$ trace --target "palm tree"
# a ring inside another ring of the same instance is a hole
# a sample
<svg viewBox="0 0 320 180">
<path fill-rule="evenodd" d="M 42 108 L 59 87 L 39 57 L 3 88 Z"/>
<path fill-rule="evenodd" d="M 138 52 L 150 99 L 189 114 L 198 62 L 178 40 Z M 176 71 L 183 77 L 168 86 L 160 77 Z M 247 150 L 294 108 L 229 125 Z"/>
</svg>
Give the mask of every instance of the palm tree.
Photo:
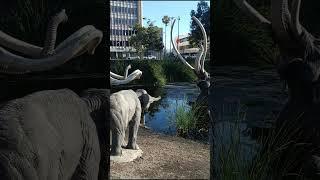
<svg viewBox="0 0 320 180">
<path fill-rule="evenodd" d="M 162 21 L 165 25 L 165 47 L 164 45 L 165 48 L 165 52 L 166 50 L 166 28 L 170 21 L 170 20 L 169 16 L 165 15 L 162 19 Z"/>
</svg>

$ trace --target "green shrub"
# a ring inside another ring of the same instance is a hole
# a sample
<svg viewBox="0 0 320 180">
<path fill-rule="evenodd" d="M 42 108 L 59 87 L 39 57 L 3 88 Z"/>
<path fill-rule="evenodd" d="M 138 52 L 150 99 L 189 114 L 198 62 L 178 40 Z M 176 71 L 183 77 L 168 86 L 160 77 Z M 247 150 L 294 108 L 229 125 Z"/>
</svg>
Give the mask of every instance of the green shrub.
<svg viewBox="0 0 320 180">
<path fill-rule="evenodd" d="M 163 61 L 163 66 L 165 75 L 168 82 L 192 82 L 196 80 L 196 77 L 194 73 L 191 69 L 187 67 L 179 61 Z"/>
<path fill-rule="evenodd" d="M 111 66 L 111 71 L 120 75 L 123 75 L 126 67 L 131 63 L 131 69 L 129 73 L 134 70 L 139 69 L 143 72 L 142 77 L 138 80 L 131 83 L 138 84 L 148 85 L 155 86 L 163 86 L 167 83 L 178 82 L 194 82 L 196 79 L 194 72 L 179 61 L 171 60 L 162 60 L 158 61 L 150 60 L 118 60 L 110 62 Z"/>
<path fill-rule="evenodd" d="M 197 124 L 202 115 L 197 112 L 200 110 L 201 106 L 195 104 L 190 107 L 185 103 L 188 102 L 186 98 L 181 102 L 176 101 L 176 108 L 174 112 L 174 113 L 169 116 L 171 123 L 175 125 L 177 130 L 177 134 L 180 136 L 185 137 L 192 135 L 192 133 L 200 131 L 197 128 Z"/>
</svg>

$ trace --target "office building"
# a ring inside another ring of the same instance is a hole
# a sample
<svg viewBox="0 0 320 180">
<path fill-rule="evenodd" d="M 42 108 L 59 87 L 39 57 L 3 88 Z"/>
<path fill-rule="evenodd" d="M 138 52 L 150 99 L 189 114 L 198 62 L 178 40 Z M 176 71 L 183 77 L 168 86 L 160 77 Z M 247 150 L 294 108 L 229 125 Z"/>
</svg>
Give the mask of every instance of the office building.
<svg viewBox="0 0 320 180">
<path fill-rule="evenodd" d="M 111 59 L 125 59 L 131 56 L 136 56 L 136 52 L 134 48 L 130 46 L 129 39 L 134 33 L 132 27 L 136 24 L 142 24 L 142 5 L 141 1 L 131 0 L 119 0 L 117 1 L 110 1 L 110 11 L 111 15 L 110 24 L 110 53 Z"/>
</svg>

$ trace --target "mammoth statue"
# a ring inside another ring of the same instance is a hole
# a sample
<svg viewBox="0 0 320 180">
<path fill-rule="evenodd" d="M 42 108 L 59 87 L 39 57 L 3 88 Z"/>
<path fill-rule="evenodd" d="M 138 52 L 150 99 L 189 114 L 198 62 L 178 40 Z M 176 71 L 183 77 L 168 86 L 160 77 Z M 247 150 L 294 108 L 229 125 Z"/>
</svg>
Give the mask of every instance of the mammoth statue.
<svg viewBox="0 0 320 180">
<path fill-rule="evenodd" d="M 137 142 L 137 134 L 141 118 L 142 111 L 147 111 L 151 103 L 152 103 L 161 99 L 161 97 L 155 98 L 149 95 L 144 89 L 139 89 L 135 91 L 131 90 L 124 90 L 111 94 L 110 99 L 110 126 L 112 132 L 111 155 L 118 156 L 122 154 L 122 149 L 121 147 L 124 142 L 125 132 L 129 125 L 129 130 L 128 143 L 126 148 L 133 149 L 139 149 Z"/>
<path fill-rule="evenodd" d="M 187 62 L 182 56 L 179 51 L 173 39 L 173 28 L 176 20 L 175 18 L 173 22 L 171 28 L 171 41 L 174 51 L 178 57 L 182 62 L 184 64 L 189 68 L 193 70 L 193 71 L 197 77 L 197 85 L 200 90 L 200 94 L 198 96 L 196 100 L 196 105 L 200 105 L 200 108 L 196 108 L 196 112 L 201 115 L 202 119 L 199 121 L 205 122 L 210 121 L 206 124 L 199 123 L 198 128 L 203 128 L 209 130 L 209 137 L 211 153 L 210 157 L 213 158 L 213 130 L 214 118 L 212 108 L 210 111 L 209 104 L 209 90 L 211 85 L 211 81 L 210 74 L 204 69 L 205 63 L 205 59 L 207 54 L 208 46 L 207 34 L 203 26 L 199 20 L 193 15 L 192 18 L 198 25 L 200 27 L 203 38 L 200 45 L 200 50 L 195 60 L 194 67 Z M 211 179 L 214 173 L 214 169 L 212 168 L 210 169 Z M 212 158 L 210 162 L 211 167 L 215 167 Z"/>
<path fill-rule="evenodd" d="M 131 69 L 131 65 L 128 65 L 125 70 L 125 72 L 124 76 L 119 75 L 110 71 L 110 79 L 111 85 L 120 85 L 127 84 L 136 79 L 140 79 L 141 75 L 142 75 L 142 71 L 141 71 L 138 69 L 134 71 L 129 75 L 128 74 L 129 69 Z"/>
<path fill-rule="evenodd" d="M 197 99 L 197 103 L 203 103 L 207 104 L 207 102 L 210 84 L 210 76 L 208 72 L 204 69 L 205 62 L 205 58 L 207 53 L 208 45 L 207 35 L 203 26 L 199 20 L 194 16 L 192 16 L 192 19 L 197 23 L 201 30 L 203 37 L 203 39 L 200 45 L 201 50 L 198 54 L 196 59 L 195 60 L 195 65 L 194 67 L 187 62 L 182 56 L 178 50 L 176 46 L 175 42 L 172 37 L 173 29 L 176 19 L 174 19 L 174 20 L 171 27 L 171 42 L 173 46 L 173 48 L 175 52 L 178 57 L 182 62 L 184 64 L 189 68 L 193 70 L 196 75 L 198 79 L 197 85 L 200 89 L 200 94 Z"/>
<path fill-rule="evenodd" d="M 100 44 L 103 35 L 101 31 L 90 25 L 85 26 L 78 30 L 57 46 L 55 46 L 58 25 L 63 22 L 67 21 L 67 16 L 64 9 L 60 12 L 52 17 L 48 25 L 44 46 L 45 47 L 40 47 L 21 41 L 1 31 L 0 32 L 0 71 L 7 74 L 19 74 L 31 72 L 44 71 L 52 69 L 61 65 L 73 58 L 87 52 L 90 54 L 94 54 L 96 47 Z M 9 49 L 27 56 L 23 57 L 10 52 L 6 49 Z"/>
<path fill-rule="evenodd" d="M 281 78 L 286 81 L 288 89 L 288 100 L 276 120 L 276 128 L 280 137 L 287 137 L 289 134 L 281 134 L 288 132 L 295 132 L 287 142 L 296 142 L 298 145 L 301 141 L 304 146 L 300 146 L 302 150 L 301 154 L 297 154 L 287 158 L 295 157 L 295 161 L 287 165 L 285 163 L 286 156 L 292 152 L 298 153 L 298 146 L 292 145 L 282 152 L 282 156 L 274 168 L 279 171 L 286 170 L 288 174 L 278 174 L 278 177 L 269 177 L 272 179 L 302 179 L 299 175 L 313 179 L 320 179 L 319 170 L 320 172 L 320 154 L 319 150 L 320 144 L 320 125 L 319 121 L 320 97 L 319 79 L 320 71 L 320 53 L 319 38 L 315 37 L 300 21 L 301 12 L 301 0 L 270 0 L 270 8 L 271 16 L 267 18 L 253 7 L 245 0 L 233 0 L 234 4 L 240 9 L 249 17 L 259 25 L 266 30 L 270 32 L 271 37 L 278 46 L 280 53 L 278 60 L 278 71 Z M 268 146 L 275 148 L 282 145 L 276 141 Z"/>
<path fill-rule="evenodd" d="M 84 92 L 82 97 L 67 89 L 49 90 L 36 92 L 21 98 L 9 101 L 1 106 L 0 113 L 0 179 L 20 179 L 29 180 L 56 179 L 99 179 L 106 179 L 108 171 L 108 139 L 106 129 L 108 125 L 106 118 L 108 115 L 106 110 L 109 109 L 107 101 L 109 96 L 109 91 L 104 89 L 90 89 Z"/>
</svg>

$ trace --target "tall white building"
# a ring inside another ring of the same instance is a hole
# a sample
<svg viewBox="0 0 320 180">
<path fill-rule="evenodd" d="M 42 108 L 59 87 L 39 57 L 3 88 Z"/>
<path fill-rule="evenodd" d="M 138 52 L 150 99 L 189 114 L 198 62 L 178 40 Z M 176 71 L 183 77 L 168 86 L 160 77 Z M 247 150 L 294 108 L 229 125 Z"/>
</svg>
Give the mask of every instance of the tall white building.
<svg viewBox="0 0 320 180">
<path fill-rule="evenodd" d="M 115 1 L 110 1 L 110 11 L 111 15 L 110 24 L 110 53 L 111 59 L 120 59 L 126 58 L 130 56 L 134 56 L 136 53 L 134 47 L 130 46 L 129 39 L 134 33 L 132 27 L 136 24 L 142 24 L 142 5 L 141 1 L 133 0 L 119 0 Z"/>
</svg>

